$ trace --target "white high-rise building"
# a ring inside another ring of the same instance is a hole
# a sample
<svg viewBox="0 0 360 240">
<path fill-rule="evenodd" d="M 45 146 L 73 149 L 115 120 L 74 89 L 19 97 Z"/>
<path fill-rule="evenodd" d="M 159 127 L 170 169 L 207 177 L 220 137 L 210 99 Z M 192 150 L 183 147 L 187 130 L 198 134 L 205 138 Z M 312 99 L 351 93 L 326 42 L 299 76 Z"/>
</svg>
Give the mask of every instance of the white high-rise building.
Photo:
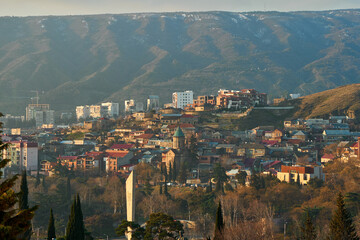
<svg viewBox="0 0 360 240">
<path fill-rule="evenodd" d="M 106 110 L 106 115 L 110 117 L 115 117 L 119 116 L 119 103 L 107 102 L 103 103 L 101 103 L 101 107 L 102 105 Z"/>
<path fill-rule="evenodd" d="M 136 102 L 132 99 L 128 100 L 125 100 L 125 112 L 134 112 L 135 110 L 135 106 L 136 108 L 135 103 Z"/>
<path fill-rule="evenodd" d="M 26 120 L 28 121 L 34 119 L 35 119 L 36 125 L 37 127 L 41 127 L 44 124 L 54 124 L 54 110 L 50 110 L 50 108 L 49 104 L 29 104 L 27 108 L 26 106 Z"/>
<path fill-rule="evenodd" d="M 183 109 L 188 104 L 192 104 L 193 102 L 193 91 L 186 91 L 182 92 L 174 92 L 172 95 L 172 99 L 173 107 L 175 108 L 179 108 Z"/>
<path fill-rule="evenodd" d="M 154 110 L 158 110 L 160 106 L 159 103 L 159 96 L 155 95 L 150 95 L 147 100 L 147 111 Z"/>
</svg>

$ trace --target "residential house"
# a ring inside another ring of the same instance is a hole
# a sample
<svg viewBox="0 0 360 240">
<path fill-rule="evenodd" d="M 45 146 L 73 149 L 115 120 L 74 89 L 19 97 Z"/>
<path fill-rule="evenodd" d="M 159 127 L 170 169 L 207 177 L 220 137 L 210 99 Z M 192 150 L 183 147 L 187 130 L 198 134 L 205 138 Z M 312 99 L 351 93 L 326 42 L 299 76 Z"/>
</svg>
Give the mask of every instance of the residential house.
<svg viewBox="0 0 360 240">
<path fill-rule="evenodd" d="M 323 172 L 323 168 L 320 166 L 290 166 L 282 165 L 281 167 L 281 171 L 277 173 L 277 178 L 281 181 L 285 181 L 289 183 L 298 181 L 302 185 L 307 185 L 310 180 L 314 178 L 317 178 L 322 180 L 325 181 L 325 175 Z"/>
</svg>

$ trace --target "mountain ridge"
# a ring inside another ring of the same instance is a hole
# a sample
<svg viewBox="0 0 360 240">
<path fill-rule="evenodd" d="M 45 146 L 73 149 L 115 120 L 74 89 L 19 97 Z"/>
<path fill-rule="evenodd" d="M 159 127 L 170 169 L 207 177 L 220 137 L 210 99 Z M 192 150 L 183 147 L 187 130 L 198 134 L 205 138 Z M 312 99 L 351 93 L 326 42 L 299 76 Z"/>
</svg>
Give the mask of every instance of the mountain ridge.
<svg viewBox="0 0 360 240">
<path fill-rule="evenodd" d="M 148 95 L 159 95 L 162 103 L 170 101 L 172 92 L 192 89 L 196 95 L 213 94 L 220 88 L 229 88 L 233 89 L 252 88 L 269 93 L 270 97 L 285 95 L 291 92 L 298 92 L 304 95 L 349 84 L 360 82 L 360 47 L 358 43 L 360 36 L 360 10 L 334 10 L 330 11 L 292 12 L 246 12 L 242 13 L 217 11 L 202 12 L 111 14 L 67 16 L 13 17 L 0 17 L 0 112 L 21 113 L 34 94 L 31 90 L 40 90 L 40 102 L 49 103 L 56 110 L 73 111 L 76 105 L 93 104 L 103 101 L 110 100 L 122 103 L 124 99 L 131 98 L 144 101 Z"/>
</svg>

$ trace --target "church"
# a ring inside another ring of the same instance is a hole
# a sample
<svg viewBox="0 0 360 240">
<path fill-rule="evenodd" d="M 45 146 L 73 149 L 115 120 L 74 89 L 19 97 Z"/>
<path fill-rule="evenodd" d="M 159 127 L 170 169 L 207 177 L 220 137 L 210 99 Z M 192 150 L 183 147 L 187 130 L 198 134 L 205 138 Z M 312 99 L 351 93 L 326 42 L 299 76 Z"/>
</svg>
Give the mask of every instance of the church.
<svg viewBox="0 0 360 240">
<path fill-rule="evenodd" d="M 173 168 L 175 164 L 177 170 L 178 170 L 181 164 L 186 161 L 191 159 L 190 156 L 189 151 L 185 146 L 185 136 L 183 132 L 180 127 L 178 127 L 173 135 L 172 148 L 162 154 L 162 161 L 161 163 L 164 168 L 166 166 L 167 171 L 169 171 L 171 165 Z"/>
</svg>

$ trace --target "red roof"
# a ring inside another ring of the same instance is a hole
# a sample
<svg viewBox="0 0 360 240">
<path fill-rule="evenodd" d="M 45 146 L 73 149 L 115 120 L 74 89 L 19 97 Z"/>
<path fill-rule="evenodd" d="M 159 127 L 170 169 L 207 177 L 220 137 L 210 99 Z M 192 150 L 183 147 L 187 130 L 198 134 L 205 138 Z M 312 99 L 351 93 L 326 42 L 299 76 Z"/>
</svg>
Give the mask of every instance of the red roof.
<svg viewBox="0 0 360 240">
<path fill-rule="evenodd" d="M 60 156 L 56 159 L 63 160 L 75 160 L 79 157 L 77 156 Z"/>
<path fill-rule="evenodd" d="M 262 143 L 268 145 L 274 145 L 280 143 L 278 141 L 274 140 L 263 140 Z"/>
<path fill-rule="evenodd" d="M 132 144 L 115 144 L 113 145 L 112 145 L 110 149 L 129 149 L 134 147 L 136 145 Z"/>
<path fill-rule="evenodd" d="M 100 156 L 100 155 L 104 153 L 102 152 L 97 152 L 94 151 L 90 152 L 86 152 L 86 154 L 84 155 L 91 156 Z"/>
<path fill-rule="evenodd" d="M 187 123 L 183 123 L 185 124 L 175 125 L 169 125 L 168 128 L 173 129 L 177 128 L 179 125 L 181 129 L 186 128 L 195 128 L 194 125 Z"/>
<path fill-rule="evenodd" d="M 180 117 L 183 118 L 193 118 L 198 117 L 190 114 L 184 114 Z"/>
<path fill-rule="evenodd" d="M 127 152 L 108 152 L 106 155 L 109 157 L 120 158 L 124 157 L 129 153 Z"/>
<path fill-rule="evenodd" d="M 334 159 L 334 156 L 331 154 L 325 154 L 320 158 Z"/>
<path fill-rule="evenodd" d="M 283 162 L 280 161 L 274 161 L 270 163 L 265 165 L 264 166 L 265 169 L 269 169 L 276 165 Z"/>
<path fill-rule="evenodd" d="M 143 134 L 141 135 L 140 135 L 134 138 L 150 139 L 155 135 L 153 134 Z"/>
<path fill-rule="evenodd" d="M 299 143 L 304 142 L 300 139 L 289 139 L 288 138 L 287 143 L 294 144 L 301 144 Z"/>
<path fill-rule="evenodd" d="M 359 146 L 358 142 L 354 143 L 351 147 L 352 148 L 358 148 Z"/>
</svg>

